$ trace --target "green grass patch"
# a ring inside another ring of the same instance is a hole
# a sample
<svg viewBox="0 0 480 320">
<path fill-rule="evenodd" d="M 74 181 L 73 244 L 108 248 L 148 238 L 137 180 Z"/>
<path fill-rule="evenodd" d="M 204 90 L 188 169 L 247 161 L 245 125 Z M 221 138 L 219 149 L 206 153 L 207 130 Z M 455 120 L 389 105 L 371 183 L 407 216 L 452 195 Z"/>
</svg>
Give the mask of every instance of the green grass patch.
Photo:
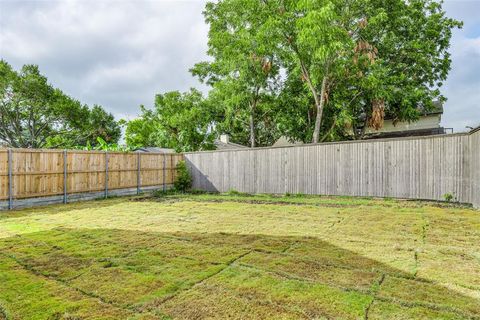
<svg viewBox="0 0 480 320">
<path fill-rule="evenodd" d="M 273 196 L 236 194 L 225 195 L 205 194 L 164 195 L 160 198 L 120 198 L 0 213 L 0 319 L 337 319 L 480 319 L 480 232 L 480 214 L 468 208 L 389 199 L 317 197 L 303 195 Z"/>
</svg>

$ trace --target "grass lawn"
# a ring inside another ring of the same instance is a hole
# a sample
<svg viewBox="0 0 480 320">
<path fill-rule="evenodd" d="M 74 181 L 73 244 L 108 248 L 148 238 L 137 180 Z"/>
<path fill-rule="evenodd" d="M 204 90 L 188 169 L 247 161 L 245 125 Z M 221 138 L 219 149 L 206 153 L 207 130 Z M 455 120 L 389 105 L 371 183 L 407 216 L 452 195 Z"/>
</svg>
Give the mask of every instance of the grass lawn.
<svg viewBox="0 0 480 320">
<path fill-rule="evenodd" d="M 337 197 L 213 195 L 173 196 L 158 198 L 121 198 L 0 213 L 0 319 L 317 319 L 480 319 L 480 212 L 464 207 L 407 201 Z"/>
</svg>

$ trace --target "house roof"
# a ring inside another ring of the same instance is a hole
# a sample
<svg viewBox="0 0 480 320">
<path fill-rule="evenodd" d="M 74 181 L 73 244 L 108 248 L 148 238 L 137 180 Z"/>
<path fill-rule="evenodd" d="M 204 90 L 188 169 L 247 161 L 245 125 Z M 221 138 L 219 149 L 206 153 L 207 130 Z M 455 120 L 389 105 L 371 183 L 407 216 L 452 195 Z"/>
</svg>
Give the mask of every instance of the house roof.
<svg viewBox="0 0 480 320">
<path fill-rule="evenodd" d="M 139 148 L 135 149 L 135 152 L 154 153 L 175 153 L 175 150 L 173 149 L 164 148 L 156 147 L 141 147 L 143 148 Z"/>
<path fill-rule="evenodd" d="M 367 134 L 364 139 L 375 139 L 396 138 L 404 137 L 423 136 L 438 135 L 443 134 L 447 134 L 447 129 L 441 127 L 436 128 L 428 128 L 408 130 L 398 131 L 393 131 L 375 132 Z"/>
<path fill-rule="evenodd" d="M 230 142 L 226 143 L 221 141 L 218 139 L 217 138 L 214 142 L 214 144 L 217 150 L 221 150 L 240 149 L 244 149 L 248 148 L 248 147 L 238 144 Z"/>
<path fill-rule="evenodd" d="M 443 105 L 443 103 L 439 101 L 434 101 L 433 104 L 434 105 L 433 109 L 432 109 L 428 111 L 423 110 L 423 108 L 419 108 L 425 116 L 426 115 L 443 114 L 444 110 Z"/>
<path fill-rule="evenodd" d="M 438 101 L 433 101 L 433 108 L 429 110 L 425 110 L 425 108 L 421 106 L 417 107 L 421 114 L 420 117 L 425 117 L 431 115 L 442 115 L 444 111 L 443 104 L 442 102 Z M 394 119 L 390 116 L 388 114 L 385 118 L 385 120 L 392 120 Z"/>
<path fill-rule="evenodd" d="M 480 125 L 476 127 L 472 129 L 471 129 L 470 133 L 474 133 L 478 131 L 480 131 Z"/>
<path fill-rule="evenodd" d="M 299 141 L 295 141 L 291 142 L 287 137 L 283 136 L 281 136 L 273 145 L 273 147 L 290 146 L 296 145 L 300 145 L 304 144 L 303 142 Z"/>
</svg>

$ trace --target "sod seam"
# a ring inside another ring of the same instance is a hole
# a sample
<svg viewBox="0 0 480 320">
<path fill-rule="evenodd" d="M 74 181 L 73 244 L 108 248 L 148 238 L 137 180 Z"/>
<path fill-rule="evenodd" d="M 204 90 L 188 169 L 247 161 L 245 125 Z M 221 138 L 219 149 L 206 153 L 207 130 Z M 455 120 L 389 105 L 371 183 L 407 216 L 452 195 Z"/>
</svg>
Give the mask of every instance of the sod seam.
<svg viewBox="0 0 480 320">
<path fill-rule="evenodd" d="M 420 307 L 442 312 L 449 312 L 459 316 L 474 320 L 480 320 L 480 316 L 475 315 L 470 313 L 471 312 L 466 313 L 462 310 L 457 308 L 444 305 L 439 305 L 431 303 L 421 302 L 410 302 L 403 300 L 394 298 L 390 298 L 378 296 L 376 299 L 383 302 L 393 303 L 402 306 L 411 308 Z"/>
<path fill-rule="evenodd" d="M 170 295 L 162 299 L 156 303 L 157 307 L 163 304 L 179 295 L 179 294 L 187 292 L 191 290 L 197 286 L 202 284 L 211 278 L 219 274 L 224 271 L 231 266 L 237 261 L 242 258 L 253 252 L 253 250 L 250 250 L 232 259 L 228 262 L 224 264 L 224 267 L 210 274 L 196 282 L 192 284 L 188 287 L 186 288 L 182 288 L 177 290 Z M 148 307 L 149 302 L 145 302 L 144 304 L 138 306 L 143 307 Z"/>
<path fill-rule="evenodd" d="M 299 243 L 299 241 L 295 241 L 293 242 L 292 242 L 286 247 L 282 250 L 281 250 L 278 252 L 284 254 L 286 253 L 297 246 Z"/>
<path fill-rule="evenodd" d="M 383 270 L 374 268 L 370 269 L 355 268 L 350 266 L 332 263 L 321 263 L 315 260 L 309 259 L 303 256 L 299 257 L 293 254 L 287 252 L 283 253 L 262 249 L 253 249 L 254 252 L 270 254 L 276 254 L 294 258 L 301 262 L 311 263 L 317 266 L 322 267 L 330 267 L 353 271 L 366 272 L 376 272 L 378 273 Z M 406 276 L 397 273 L 385 272 L 388 275 L 392 277 L 402 279 L 416 281 L 422 283 L 439 284 L 435 282 L 436 281 L 420 278 L 415 279 L 412 274 L 412 276 Z"/>
<path fill-rule="evenodd" d="M 238 290 L 233 289 L 226 287 L 213 284 L 209 284 L 204 282 L 200 286 L 213 289 L 217 291 L 222 291 L 230 294 L 246 302 L 250 303 L 252 302 L 252 298 L 238 292 Z M 306 313 L 304 311 L 289 307 L 284 304 L 280 304 L 271 300 L 254 300 L 254 303 L 257 303 L 261 305 L 270 305 L 285 311 L 295 313 L 304 316 L 307 320 L 312 318 Z"/>
<path fill-rule="evenodd" d="M 317 284 L 337 289 L 346 292 L 354 292 L 366 295 L 370 295 L 369 290 L 364 290 L 334 285 L 322 283 L 314 279 L 309 278 L 295 275 L 287 272 L 282 271 L 270 270 L 272 269 L 258 267 L 250 264 L 243 263 L 239 263 L 238 266 L 249 269 L 265 273 L 279 277 L 284 278 L 282 279 L 292 280 L 309 283 L 313 284 Z"/>
<path fill-rule="evenodd" d="M 29 272 L 38 277 L 41 277 L 60 284 L 65 287 L 75 291 L 86 297 L 97 300 L 101 303 L 110 305 L 110 306 L 130 312 L 139 314 L 143 314 L 148 313 L 156 316 L 165 317 L 166 315 L 162 313 L 151 312 L 151 311 L 146 312 L 137 308 L 133 306 L 127 306 L 120 304 L 114 302 L 94 293 L 86 291 L 80 288 L 71 285 L 64 280 L 41 272 L 29 265 L 16 258 L 15 256 L 6 254 L 1 252 L 0 255 L 1 255 L 10 259 L 25 270 Z"/>
<path fill-rule="evenodd" d="M 330 267 L 353 271 L 366 272 L 377 272 L 383 271 L 375 268 L 371 269 L 357 268 L 339 264 L 331 263 L 321 263 L 315 260 L 309 259 L 303 256 L 300 257 L 288 252 L 290 250 L 301 244 L 301 241 L 295 241 L 289 246 L 282 250 L 275 251 L 259 248 L 252 249 L 247 253 L 256 252 L 265 254 L 276 254 L 294 258 L 302 262 L 311 263 L 321 267 Z M 442 285 L 435 281 L 422 278 L 415 278 L 414 275 L 410 276 L 406 276 L 398 273 L 384 272 L 389 276 L 395 278 L 415 281 L 422 283 L 427 283 L 435 285 Z M 184 237 L 166 236 L 160 235 L 161 238 L 170 239 L 174 239 L 179 241 L 194 242 L 194 239 Z M 19 235 L 17 236 L 29 241 L 34 244 L 38 241 L 34 240 L 24 235 Z M 230 262 L 215 262 L 217 261 L 210 262 L 206 262 L 213 265 L 224 265 Z M 191 260 L 197 261 L 196 259 L 186 256 L 176 256 L 172 255 L 171 257 L 180 257 Z M 128 257 L 132 253 L 139 252 L 135 250 L 131 250 L 129 253 L 120 257 Z M 202 244 L 203 247 L 216 248 L 216 245 Z M 43 241 L 39 241 L 43 245 L 52 248 L 49 244 Z M 67 281 L 70 279 L 66 279 L 62 281 Z"/>
<path fill-rule="evenodd" d="M 378 282 L 372 293 L 373 295 L 372 299 L 368 305 L 365 310 L 364 316 L 364 320 L 368 320 L 369 318 L 369 313 L 372 306 L 377 297 L 378 291 L 379 293 L 380 288 L 384 281 L 386 276 L 385 273 L 383 273 L 380 278 Z"/>
<path fill-rule="evenodd" d="M 354 292 L 370 296 L 376 300 L 397 304 L 397 305 L 411 308 L 416 307 L 421 307 L 437 311 L 450 312 L 460 316 L 470 318 L 468 319 L 480 320 L 480 318 L 470 313 L 471 312 L 465 313 L 463 310 L 445 305 L 440 305 L 431 303 L 417 302 L 409 302 L 401 299 L 376 296 L 372 296 L 372 290 L 364 290 L 333 285 L 323 283 L 313 279 L 290 274 L 290 273 L 261 268 L 251 265 L 243 263 L 239 263 L 238 266 L 277 276 L 285 279 L 322 285 L 344 291 L 345 292 Z M 383 274 L 380 279 L 379 286 L 383 283 L 387 275 Z"/>
</svg>

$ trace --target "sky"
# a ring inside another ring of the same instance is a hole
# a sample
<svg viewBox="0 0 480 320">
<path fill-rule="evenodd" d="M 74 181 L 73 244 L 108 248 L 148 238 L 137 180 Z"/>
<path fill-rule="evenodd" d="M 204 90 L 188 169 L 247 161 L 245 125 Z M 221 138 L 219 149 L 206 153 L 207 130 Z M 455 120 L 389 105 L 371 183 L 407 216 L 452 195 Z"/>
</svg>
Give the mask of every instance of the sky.
<svg viewBox="0 0 480 320">
<path fill-rule="evenodd" d="M 37 64 L 44 75 L 48 77 L 51 84 L 84 103 L 91 105 L 98 104 L 114 114 L 117 119 L 133 119 L 139 114 L 139 105 L 152 106 L 155 94 L 173 90 L 185 91 L 192 87 L 207 91 L 188 71 L 195 63 L 206 60 L 208 26 L 204 22 L 202 12 L 206 1 L 199 0 L 165 1 L 120 0 L 46 1 L 0 0 L 0 58 L 4 59 L 17 69 L 26 64 Z M 455 31 L 451 44 L 452 70 L 441 92 L 448 98 L 442 121 L 443 127 L 454 128 L 455 132 L 465 131 L 467 126 L 478 126 L 480 122 L 480 0 L 448 0 L 443 4 L 448 16 L 464 21 L 463 29 Z"/>
</svg>

